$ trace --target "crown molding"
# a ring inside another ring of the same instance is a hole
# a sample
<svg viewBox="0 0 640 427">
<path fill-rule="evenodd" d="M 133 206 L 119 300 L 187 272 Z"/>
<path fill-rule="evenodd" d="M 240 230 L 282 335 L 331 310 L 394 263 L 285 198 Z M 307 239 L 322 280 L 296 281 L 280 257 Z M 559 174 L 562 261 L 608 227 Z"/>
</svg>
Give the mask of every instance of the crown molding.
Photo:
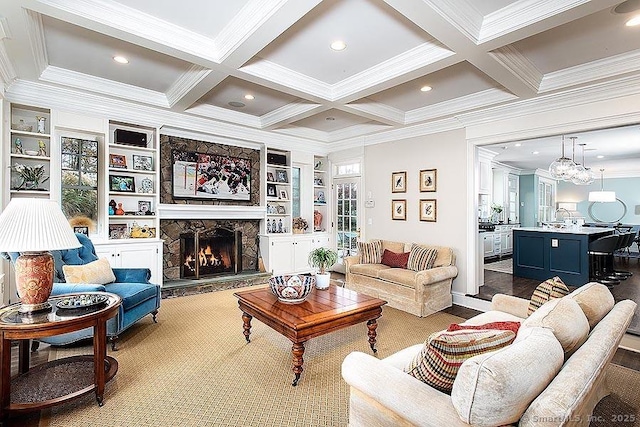
<svg viewBox="0 0 640 427">
<path fill-rule="evenodd" d="M 600 79 L 609 78 L 618 75 L 640 71 L 640 50 L 629 52 L 598 60 L 550 73 L 545 74 L 540 85 L 540 92 L 546 92 L 586 83 Z"/>
<path fill-rule="evenodd" d="M 479 44 L 486 42 L 551 17 L 589 2 L 591 0 L 519 0 L 485 16 L 480 29 L 478 40 Z"/>
<path fill-rule="evenodd" d="M 290 103 L 263 115 L 259 119 L 261 128 L 270 128 L 284 123 L 288 123 L 294 120 L 299 120 L 304 117 L 326 110 L 327 108 L 320 104 L 314 104 L 300 101 Z"/>
<path fill-rule="evenodd" d="M 168 108 L 169 104 L 166 96 L 162 93 L 106 79 L 52 66 L 49 66 L 41 73 L 40 80 L 61 85 L 117 97 L 128 100 L 166 108 Z"/>
<path fill-rule="evenodd" d="M 379 120 L 389 125 L 400 125 L 405 124 L 405 112 L 399 109 L 390 106 L 386 104 L 368 100 L 365 102 L 361 102 L 346 104 L 343 109 L 344 111 L 353 110 L 366 114 L 376 120 Z"/>
<path fill-rule="evenodd" d="M 272 131 L 280 134 L 289 135 L 312 140 L 325 143 L 329 142 L 330 138 L 328 132 L 320 131 L 313 129 L 295 126 L 290 126 L 290 127 L 275 129 Z"/>
<path fill-rule="evenodd" d="M 294 147 L 304 150 L 315 150 L 322 151 L 326 150 L 326 146 L 313 141 L 306 140 L 287 135 L 281 135 L 275 136 L 270 132 L 213 120 L 188 114 L 130 102 L 123 100 L 106 97 L 99 94 L 85 93 L 66 88 L 39 82 L 33 82 L 18 79 L 9 87 L 5 96 L 11 102 L 73 112 L 80 114 L 152 127 L 170 127 L 180 129 L 189 129 L 190 131 L 281 147 L 288 150 Z"/>
<path fill-rule="evenodd" d="M 172 107 L 175 105 L 185 96 L 201 81 L 211 73 L 211 70 L 194 64 L 178 78 L 165 93 L 169 106 Z"/>
<path fill-rule="evenodd" d="M 346 128 L 334 131 L 328 133 L 328 142 L 336 142 L 356 137 L 361 136 L 367 135 L 378 131 L 389 128 L 389 126 L 381 124 L 367 123 L 363 123 L 361 124 L 354 125 Z"/>
<path fill-rule="evenodd" d="M 217 55 L 221 63 L 227 58 L 245 41 L 255 32 L 284 5 L 286 4 L 288 0 L 251 0 L 244 6 L 222 30 L 216 37 L 214 42 L 217 47 L 218 51 Z"/>
<path fill-rule="evenodd" d="M 500 89 L 492 88 L 479 92 L 475 93 L 412 110 L 406 113 L 406 123 L 409 124 L 454 114 L 500 103 L 517 99 L 515 95 L 506 92 Z"/>
<path fill-rule="evenodd" d="M 495 59 L 500 64 L 507 69 L 524 83 L 532 90 L 538 94 L 543 78 L 543 75 L 528 58 L 523 55 L 512 45 L 508 45 L 489 52 L 489 55 Z"/>
<path fill-rule="evenodd" d="M 253 149 L 259 150 L 263 148 L 265 144 L 263 143 L 254 143 L 242 140 L 199 132 L 194 132 L 189 130 L 177 128 L 169 126 L 163 126 L 160 130 L 160 135 L 165 135 L 188 139 L 208 142 Z"/>
<path fill-rule="evenodd" d="M 30 44 L 38 75 L 42 74 L 49 65 L 48 55 L 47 54 L 43 23 L 41 14 L 27 9 L 24 10 L 25 16 L 25 20 Z"/>
<path fill-rule="evenodd" d="M 160 45 L 164 45 L 206 60 L 219 63 L 219 55 L 215 42 L 210 38 L 140 11 L 124 4 L 106 0 L 37 0 L 40 3 L 79 17 L 140 37 Z"/>
<path fill-rule="evenodd" d="M 495 121 L 496 118 L 505 119 L 525 116 L 533 114 L 572 107 L 591 103 L 640 93 L 640 75 L 625 77 L 615 80 L 595 84 L 591 86 L 571 89 L 561 92 L 555 92 L 535 98 L 520 100 L 500 106 L 489 107 L 479 111 L 463 113 L 457 117 L 467 126 Z"/>
<path fill-rule="evenodd" d="M 331 101 L 336 101 L 347 97 L 351 95 L 399 76 L 407 74 L 422 67 L 429 65 L 454 55 L 454 52 L 434 43 L 428 42 L 413 48 L 381 63 L 347 78 L 331 86 Z"/>
<path fill-rule="evenodd" d="M 470 40 L 477 44 L 482 25 L 483 17 L 480 12 L 476 9 L 470 1 L 464 0 L 424 0 L 428 5 L 448 22 L 456 28 L 460 33 L 464 35 Z"/>
<path fill-rule="evenodd" d="M 321 81 L 264 59 L 259 59 L 240 68 L 239 71 L 246 73 L 253 76 L 267 80 L 298 91 L 307 94 L 326 100 L 331 100 L 332 86 Z"/>
<path fill-rule="evenodd" d="M 253 128 L 260 128 L 261 126 L 260 119 L 252 115 L 208 104 L 201 104 L 190 108 L 185 111 L 187 113 L 201 116 L 217 120 L 233 123 L 240 125 L 249 126 Z"/>
</svg>

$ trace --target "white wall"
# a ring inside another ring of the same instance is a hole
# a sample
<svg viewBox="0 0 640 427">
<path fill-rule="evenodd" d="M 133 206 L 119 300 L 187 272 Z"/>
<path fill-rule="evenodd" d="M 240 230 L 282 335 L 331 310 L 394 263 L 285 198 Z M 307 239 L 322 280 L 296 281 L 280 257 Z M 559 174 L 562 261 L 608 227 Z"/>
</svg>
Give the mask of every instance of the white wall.
<svg viewBox="0 0 640 427">
<path fill-rule="evenodd" d="M 372 199 L 376 202 L 374 208 L 363 208 L 367 240 L 378 239 L 432 244 L 452 247 L 456 256 L 459 273 L 453 284 L 454 291 L 466 293 L 467 277 L 474 278 L 473 274 L 469 275 L 466 264 L 467 248 L 466 225 L 470 203 L 473 199 L 472 195 L 467 193 L 468 174 L 473 172 L 467 171 L 467 146 L 464 129 L 435 134 L 369 146 L 365 147 L 364 166 L 364 200 Z M 419 193 L 419 171 L 424 169 L 437 169 L 437 191 L 430 193 Z M 437 222 L 420 222 L 419 217 L 419 199 L 437 199 Z M 407 171 L 407 193 L 391 193 L 391 173 L 399 171 Z M 391 219 L 391 199 L 407 199 L 407 221 L 399 221 Z"/>
</svg>

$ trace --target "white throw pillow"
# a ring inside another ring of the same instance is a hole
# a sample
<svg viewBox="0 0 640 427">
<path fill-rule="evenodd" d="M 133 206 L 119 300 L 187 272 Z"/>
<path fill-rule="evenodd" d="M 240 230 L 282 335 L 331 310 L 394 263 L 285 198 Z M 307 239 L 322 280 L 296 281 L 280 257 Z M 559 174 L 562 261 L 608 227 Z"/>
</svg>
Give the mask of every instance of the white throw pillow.
<svg viewBox="0 0 640 427">
<path fill-rule="evenodd" d="M 102 258 L 95 261 L 82 265 L 64 265 L 63 270 L 66 282 L 75 284 L 79 283 L 98 284 L 106 284 L 114 282 L 116 278 L 110 265 L 107 259 Z"/>
<path fill-rule="evenodd" d="M 463 421 L 474 426 L 493 426 L 517 423 L 529 405 L 547 386 L 560 370 L 564 361 L 564 355 L 562 347 L 549 329 L 537 327 L 521 328 L 516 339 L 512 344 L 497 351 L 472 357 L 462 364 L 454 382 L 451 397 L 454 408 Z"/>
<path fill-rule="evenodd" d="M 595 282 L 591 282 L 577 288 L 568 296 L 577 302 L 587 318 L 589 325 L 591 329 L 605 317 L 613 307 L 615 303 L 614 297 L 605 285 Z"/>
</svg>

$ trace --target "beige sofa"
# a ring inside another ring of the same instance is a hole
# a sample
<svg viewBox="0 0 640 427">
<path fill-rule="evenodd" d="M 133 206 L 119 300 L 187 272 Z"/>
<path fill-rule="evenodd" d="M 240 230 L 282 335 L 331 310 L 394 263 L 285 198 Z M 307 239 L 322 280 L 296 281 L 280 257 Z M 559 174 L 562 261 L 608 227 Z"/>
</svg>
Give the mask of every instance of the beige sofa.
<svg viewBox="0 0 640 427">
<path fill-rule="evenodd" d="M 419 245 L 425 247 L 438 249 L 433 268 L 417 272 L 401 268 L 394 268 L 381 264 L 361 264 L 359 256 L 345 257 L 346 276 L 345 286 L 349 289 L 386 300 L 390 306 L 421 317 L 427 316 L 451 306 L 452 302 L 451 288 L 453 279 L 457 276 L 458 271 L 455 265 L 455 256 L 451 248 L 442 246 Z M 386 249 L 398 253 L 410 251 L 413 244 L 382 240 L 382 252 Z"/>
<path fill-rule="evenodd" d="M 553 426 L 587 426 L 595 405 L 608 393 L 605 375 L 606 369 L 628 327 L 636 306 L 635 302 L 627 300 L 614 304 L 613 297 L 605 286 L 590 282 L 561 299 L 548 302 L 527 318 L 528 300 L 496 294 L 492 302 L 492 309 L 465 322 L 476 325 L 496 321 L 523 320 L 514 343 L 499 350 L 470 358 L 463 363 L 455 379 L 451 396 L 441 392 L 402 371 L 422 348 L 422 344 L 414 345 L 382 360 L 357 351 L 348 355 L 342 364 L 342 376 L 350 386 L 349 426 L 469 426 L 513 425 L 538 427 Z"/>
</svg>

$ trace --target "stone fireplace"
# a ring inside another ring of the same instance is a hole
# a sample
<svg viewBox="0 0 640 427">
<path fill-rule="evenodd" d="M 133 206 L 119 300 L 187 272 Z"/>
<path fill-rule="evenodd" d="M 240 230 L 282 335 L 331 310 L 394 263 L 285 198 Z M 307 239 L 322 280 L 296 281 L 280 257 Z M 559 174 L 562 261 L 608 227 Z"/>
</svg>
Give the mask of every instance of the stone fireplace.
<svg viewBox="0 0 640 427">
<path fill-rule="evenodd" d="M 188 278 L 199 279 L 212 276 L 228 274 L 236 274 L 242 271 L 242 231 L 218 227 L 214 229 L 180 234 L 180 259 L 181 263 L 180 278 Z"/>
</svg>

